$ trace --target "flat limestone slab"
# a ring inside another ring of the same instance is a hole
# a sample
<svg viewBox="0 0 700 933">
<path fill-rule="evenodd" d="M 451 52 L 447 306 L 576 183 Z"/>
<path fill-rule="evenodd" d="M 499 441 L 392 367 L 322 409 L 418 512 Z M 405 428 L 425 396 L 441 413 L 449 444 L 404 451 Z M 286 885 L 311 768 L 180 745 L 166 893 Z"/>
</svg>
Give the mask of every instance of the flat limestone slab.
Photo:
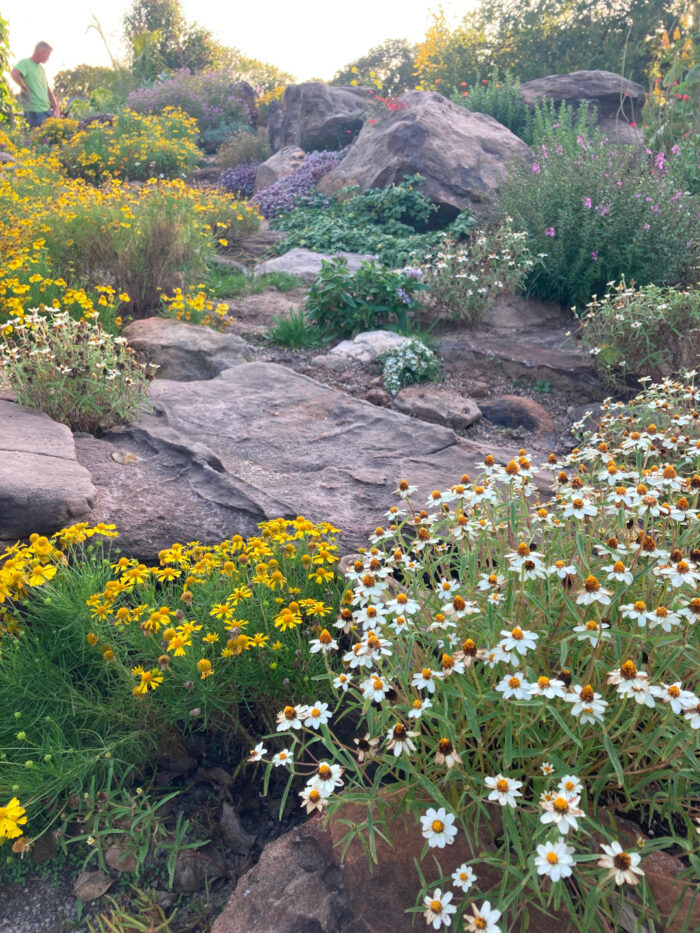
<svg viewBox="0 0 700 933">
<path fill-rule="evenodd" d="M 175 540 L 207 540 L 251 533 L 262 519 L 303 514 L 314 521 L 327 520 L 340 529 L 345 548 L 367 545 L 367 537 L 378 524 L 386 524 L 385 510 L 399 500 L 392 494 L 402 476 L 419 485 L 421 504 L 433 488 L 445 488 L 459 481 L 464 472 L 476 473 L 488 452 L 505 462 L 510 454 L 459 438 L 450 428 L 425 423 L 349 396 L 275 363 L 242 363 L 210 380 L 186 383 L 158 380 L 149 389 L 154 412 L 142 415 L 137 423 L 115 430 L 105 441 L 81 443 L 81 460 L 87 444 L 92 450 L 90 466 L 100 494 L 92 518 L 117 522 L 122 550 L 146 558 Z M 139 461 L 117 468 L 103 454 L 96 458 L 96 442 L 135 453 Z M 123 492 L 114 492 L 118 472 Z"/>
<path fill-rule="evenodd" d="M 86 516 L 94 505 L 95 490 L 88 471 L 77 462 L 73 438 L 69 427 L 55 422 L 45 414 L 36 410 L 23 408 L 11 401 L 0 399 L 0 541 L 13 541 L 35 532 L 49 534 Z"/>
</svg>

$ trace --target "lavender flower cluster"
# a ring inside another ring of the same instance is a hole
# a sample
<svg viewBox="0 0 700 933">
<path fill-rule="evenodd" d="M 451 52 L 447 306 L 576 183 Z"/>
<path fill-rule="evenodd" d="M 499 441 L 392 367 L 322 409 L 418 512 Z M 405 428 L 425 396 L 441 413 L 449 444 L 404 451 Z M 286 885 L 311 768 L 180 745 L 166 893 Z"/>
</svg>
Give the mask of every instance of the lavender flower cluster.
<svg viewBox="0 0 700 933">
<path fill-rule="evenodd" d="M 291 210 L 296 206 L 312 200 L 315 188 L 319 180 L 337 166 L 345 156 L 346 150 L 337 151 L 315 151 L 308 154 L 301 165 L 293 172 L 272 185 L 258 192 L 255 199 L 261 214 L 265 217 L 270 218 Z"/>
<path fill-rule="evenodd" d="M 254 190 L 256 170 L 261 163 L 257 162 L 242 164 L 231 167 L 223 172 L 220 179 L 220 184 L 225 190 L 230 192 L 239 198 L 248 198 L 252 197 Z"/>
<path fill-rule="evenodd" d="M 230 77 L 224 72 L 212 72 L 193 75 L 185 69 L 177 72 L 171 77 L 148 88 L 141 88 L 128 95 L 127 106 L 139 113 L 159 113 L 169 106 L 181 109 L 196 119 L 201 133 L 218 128 L 223 123 L 247 122 L 249 117 L 245 101 L 237 96 Z"/>
</svg>

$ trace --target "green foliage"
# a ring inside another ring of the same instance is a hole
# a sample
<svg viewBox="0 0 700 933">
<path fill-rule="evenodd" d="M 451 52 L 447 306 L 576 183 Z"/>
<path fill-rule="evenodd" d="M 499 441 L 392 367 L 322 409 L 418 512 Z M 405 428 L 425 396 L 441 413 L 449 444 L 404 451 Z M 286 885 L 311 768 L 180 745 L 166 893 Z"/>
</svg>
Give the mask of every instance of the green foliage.
<svg viewBox="0 0 700 933">
<path fill-rule="evenodd" d="M 113 112 L 123 106 L 127 96 L 136 86 L 136 81 L 132 73 L 124 68 L 111 68 L 103 66 L 79 65 L 73 68 L 59 71 L 53 81 L 54 92 L 73 115 L 78 114 L 79 110 L 96 113 Z"/>
<path fill-rule="evenodd" d="M 4 74 L 10 70 L 9 23 L 0 15 L 0 124 L 2 124 L 10 122 L 14 111 L 13 96 Z"/>
<path fill-rule="evenodd" d="M 674 20 L 677 4 L 674 0 L 626 0 L 613 4 L 605 0 L 526 0 L 514 4 L 509 0 L 479 0 L 478 4 L 454 28 L 450 27 L 442 11 L 433 14 L 433 22 L 417 52 L 416 69 L 423 87 L 450 95 L 461 91 L 465 82 L 471 88 L 481 76 L 489 77 L 492 69 L 517 74 L 523 82 L 551 74 L 600 69 L 621 73 L 636 81 L 644 81 L 653 61 L 659 23 L 669 26 Z"/>
<path fill-rule="evenodd" d="M 436 250 L 426 254 L 420 265 L 430 293 L 425 303 L 429 310 L 461 320 L 471 325 L 476 324 L 494 299 L 504 293 L 512 294 L 520 291 L 535 264 L 528 247 L 528 235 L 516 231 L 509 217 L 495 229 L 474 231 L 467 240 L 461 243 L 446 237 Z"/>
<path fill-rule="evenodd" d="M 302 281 L 289 273 L 277 272 L 254 276 L 237 271 L 232 271 L 223 264 L 217 263 L 209 266 L 206 276 L 206 282 L 215 297 L 222 299 L 237 297 L 242 297 L 249 294 L 259 294 L 270 288 L 283 292 L 291 291 L 302 286 Z"/>
<path fill-rule="evenodd" d="M 590 302 L 581 321 L 582 341 L 605 384 L 617 389 L 627 387 L 629 377 L 651 377 L 656 380 L 696 364 L 700 356 L 700 292 L 696 289 L 685 291 L 673 288 L 663 289 L 651 284 L 640 288 L 628 287 L 624 281 L 600 299 Z"/>
<path fill-rule="evenodd" d="M 322 263 L 321 270 L 313 281 L 306 300 L 308 319 L 324 333 L 350 336 L 365 330 L 375 329 L 388 324 L 396 324 L 399 330 L 407 326 L 410 313 L 419 306 L 413 295 L 425 288 L 421 281 L 420 273 L 415 274 L 416 270 L 404 270 L 392 271 L 374 262 L 363 262 L 354 274 L 350 272 L 345 259 L 338 257 Z"/>
<path fill-rule="evenodd" d="M 92 284 L 107 284 L 129 296 L 128 310 L 137 315 L 159 307 L 161 293 L 201 277 L 213 247 L 212 239 L 202 231 L 203 217 L 194 211 L 195 205 L 182 188 L 154 183 L 138 190 L 138 197 L 128 197 L 120 186 L 101 192 L 86 190 L 80 213 L 56 213 L 47 218 L 45 229 L 46 249 L 53 268 L 65 270 L 75 280 Z M 220 221 L 226 230 L 227 217 Z"/>
<path fill-rule="evenodd" d="M 221 68 L 227 72 L 233 81 L 243 81 L 252 86 L 256 93 L 261 94 L 273 91 L 282 86 L 294 83 L 296 79 L 293 75 L 282 70 L 272 64 L 247 56 L 236 48 L 220 47 L 216 49 L 215 62 L 215 68 Z"/>
<path fill-rule="evenodd" d="M 215 60 L 217 47 L 210 32 L 195 23 L 186 23 L 179 0 L 133 0 L 131 7 L 123 17 L 124 36 L 129 46 L 133 72 L 141 82 L 154 79 L 163 72 L 187 69 L 193 72 L 200 72 L 212 66 Z"/>
<path fill-rule="evenodd" d="M 135 415 L 146 399 L 146 387 L 153 374 L 152 369 L 138 361 L 124 338 L 114 337 L 104 331 L 99 323 L 92 324 L 85 320 L 75 321 L 64 311 L 45 316 L 34 311 L 13 322 L 0 347 L 0 368 L 16 395 L 19 404 L 46 412 L 53 420 L 66 424 L 73 430 L 94 433 L 125 422 Z"/>
<path fill-rule="evenodd" d="M 530 109 L 523 101 L 520 95 L 520 81 L 507 71 L 502 78 L 495 67 L 490 79 L 477 79 L 470 89 L 452 93 L 451 100 L 471 111 L 490 115 L 520 138 L 525 138 L 530 121 Z"/>
<path fill-rule="evenodd" d="M 440 362 L 432 350 L 419 339 L 409 339 L 380 355 L 377 360 L 383 365 L 383 380 L 385 388 L 394 396 L 405 386 L 419 383 L 441 381 L 442 373 Z"/>
<path fill-rule="evenodd" d="M 548 138 L 535 149 L 533 164 L 516 168 L 502 191 L 502 207 L 513 219 L 515 227 L 528 233 L 533 253 L 543 260 L 533 268 L 527 284 L 528 291 L 542 299 L 560 301 L 570 306 L 583 307 L 594 294 L 602 294 L 608 282 L 626 278 L 640 284 L 675 285 L 693 281 L 700 238 L 698 199 L 676 187 L 673 163 L 676 155 L 650 154 L 609 144 L 596 133 L 575 135 L 566 128 L 562 137 L 554 126 Z"/>
<path fill-rule="evenodd" d="M 441 233 L 435 230 L 424 232 L 436 206 L 420 192 L 420 176 L 413 176 L 400 183 L 381 189 L 372 189 L 363 193 L 357 186 L 346 189 L 339 198 L 328 204 L 324 199 L 319 206 L 298 207 L 272 220 L 272 228 L 286 231 L 287 236 L 277 249 L 285 251 L 296 246 L 323 252 L 343 251 L 375 254 L 384 265 L 397 267 L 411 261 L 414 256 L 434 246 L 440 241 Z M 455 235 L 462 235 L 471 220 L 471 215 L 464 211 L 454 222 Z"/>
<path fill-rule="evenodd" d="M 245 128 L 240 128 L 221 143 L 217 153 L 216 163 L 223 168 L 239 165 L 265 161 L 269 156 L 269 145 L 265 137 Z"/>
<path fill-rule="evenodd" d="M 416 46 L 404 39 L 388 39 L 379 45 L 370 49 L 367 53 L 336 72 L 330 83 L 334 85 L 364 84 L 377 86 L 386 96 L 395 96 L 415 86 L 414 65 Z"/>
<path fill-rule="evenodd" d="M 283 318 L 277 317 L 272 318 L 273 326 L 268 329 L 267 334 L 268 338 L 276 344 L 293 349 L 303 349 L 316 347 L 321 345 L 325 339 L 320 329 L 312 324 L 303 309 L 290 308 L 289 316 Z"/>
</svg>

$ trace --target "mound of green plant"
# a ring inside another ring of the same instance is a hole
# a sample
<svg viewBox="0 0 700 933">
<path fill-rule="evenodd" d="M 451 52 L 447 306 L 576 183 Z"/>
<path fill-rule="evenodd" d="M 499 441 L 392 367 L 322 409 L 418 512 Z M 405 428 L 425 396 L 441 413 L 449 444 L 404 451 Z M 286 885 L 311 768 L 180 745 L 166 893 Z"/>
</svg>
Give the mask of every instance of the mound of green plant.
<svg viewBox="0 0 700 933">
<path fill-rule="evenodd" d="M 271 223 L 272 228 L 285 231 L 287 235 L 277 249 L 282 252 L 294 247 L 302 247 L 321 252 L 343 251 L 374 254 L 384 266 L 400 267 L 437 244 L 445 231 L 460 237 L 474 222 L 469 212 L 464 212 L 443 231 L 427 229 L 437 208 L 420 190 L 421 176 L 412 176 L 399 183 L 383 189 L 373 189 L 363 192 L 357 185 L 344 190 L 341 197 L 329 203 L 324 197 L 309 206 L 299 206 L 275 218 Z"/>
<path fill-rule="evenodd" d="M 674 288 L 665 289 L 652 285 L 636 288 L 628 286 L 623 281 L 601 299 L 595 299 L 587 305 L 581 324 L 582 341 L 605 384 L 617 388 L 625 388 L 630 378 L 649 377 L 657 379 L 670 375 L 696 363 L 700 358 L 700 291 L 693 289 L 685 291 Z"/>
</svg>

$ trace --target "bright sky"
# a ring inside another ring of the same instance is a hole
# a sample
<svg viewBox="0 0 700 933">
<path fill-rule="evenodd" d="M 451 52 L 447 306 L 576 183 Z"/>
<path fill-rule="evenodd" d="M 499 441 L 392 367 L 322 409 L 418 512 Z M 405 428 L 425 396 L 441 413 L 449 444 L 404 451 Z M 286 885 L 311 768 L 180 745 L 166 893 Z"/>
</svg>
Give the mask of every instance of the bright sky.
<svg viewBox="0 0 700 933">
<path fill-rule="evenodd" d="M 244 54 L 271 63 L 303 80 L 313 78 L 330 79 L 336 71 L 388 38 L 406 39 L 416 42 L 423 38 L 430 21 L 429 11 L 438 7 L 441 0 L 356 0 L 351 4 L 336 5 L 328 0 L 262 0 L 261 4 L 231 3 L 229 11 L 220 0 L 181 0 L 184 16 L 210 30 L 218 41 L 241 50 Z M 59 70 L 82 64 L 109 65 L 109 59 L 103 43 L 96 31 L 89 28 L 94 15 L 100 23 L 116 58 L 122 53 L 120 38 L 122 17 L 132 4 L 128 0 L 1 0 L 0 14 L 9 21 L 12 62 L 30 56 L 37 41 L 45 40 L 55 48 L 46 70 L 50 81 Z M 463 15 L 474 3 L 468 0 L 441 3 L 450 19 Z"/>
</svg>

